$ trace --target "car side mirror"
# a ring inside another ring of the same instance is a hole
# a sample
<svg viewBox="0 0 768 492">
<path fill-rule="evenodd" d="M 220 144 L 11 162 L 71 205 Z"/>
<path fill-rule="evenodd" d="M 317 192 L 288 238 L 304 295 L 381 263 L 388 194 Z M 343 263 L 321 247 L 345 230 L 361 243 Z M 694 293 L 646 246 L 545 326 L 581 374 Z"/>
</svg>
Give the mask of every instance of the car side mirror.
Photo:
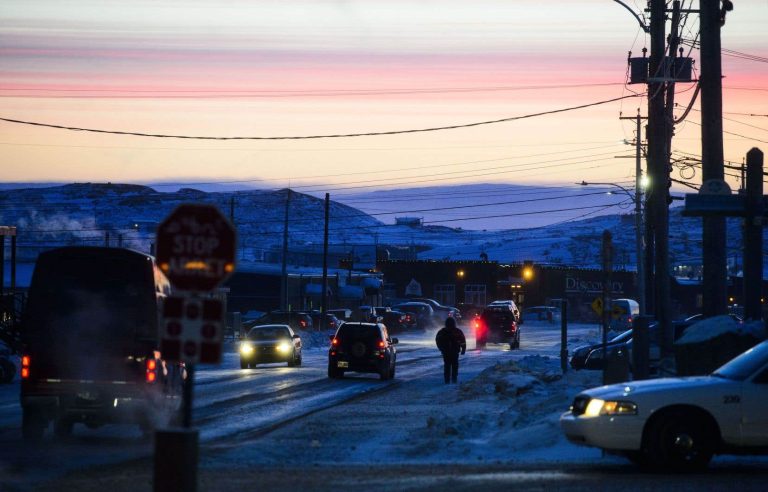
<svg viewBox="0 0 768 492">
<path fill-rule="evenodd" d="M 390 343 L 394 345 L 394 344 L 398 344 L 399 342 L 398 338 L 395 337 L 391 339 Z"/>
</svg>

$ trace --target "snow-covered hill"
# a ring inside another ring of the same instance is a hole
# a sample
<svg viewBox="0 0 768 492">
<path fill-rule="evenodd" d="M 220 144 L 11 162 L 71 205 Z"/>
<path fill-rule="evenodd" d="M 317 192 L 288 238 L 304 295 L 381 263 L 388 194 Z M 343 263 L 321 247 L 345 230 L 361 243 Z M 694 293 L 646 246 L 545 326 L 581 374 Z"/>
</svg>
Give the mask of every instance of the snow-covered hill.
<svg viewBox="0 0 768 492">
<path fill-rule="evenodd" d="M 289 192 L 285 190 L 255 190 L 231 192 L 207 192 L 187 187 L 173 192 L 161 192 L 143 185 L 83 183 L 49 187 L 14 189 L 0 192 L 0 225 L 18 226 L 19 261 L 31 263 L 41 250 L 59 246 L 79 244 L 98 245 L 111 244 L 149 251 L 157 224 L 178 204 L 189 202 L 211 203 L 233 218 L 238 231 L 240 263 L 277 261 L 282 247 L 285 215 Z M 389 219 L 385 223 L 355 208 L 333 201 L 330 208 L 329 238 L 332 250 L 357 252 L 368 249 L 367 258 L 372 258 L 377 246 L 380 254 L 385 250 L 395 257 L 417 257 L 423 259 L 477 260 L 482 257 L 501 262 L 517 262 L 528 260 L 544 263 L 595 267 L 599 265 L 602 230 L 610 230 L 613 236 L 616 254 L 614 263 L 617 268 L 635 269 L 635 244 L 634 217 L 631 212 L 619 215 L 606 215 L 533 228 L 500 230 L 473 230 L 429 224 L 417 226 L 396 225 Z M 291 191 L 289 207 L 289 249 L 293 253 L 304 255 L 303 264 L 320 262 L 323 241 L 324 201 L 320 198 Z M 683 218 L 678 207 L 671 212 L 670 246 L 673 265 L 700 263 L 700 219 Z M 740 264 L 741 237 L 738 220 L 730 220 L 728 229 L 730 258 L 734 264 Z M 429 198 L 419 191 L 410 195 Z M 408 209 L 419 208 L 413 202 Z M 475 209 L 475 215 L 485 213 Z"/>
</svg>

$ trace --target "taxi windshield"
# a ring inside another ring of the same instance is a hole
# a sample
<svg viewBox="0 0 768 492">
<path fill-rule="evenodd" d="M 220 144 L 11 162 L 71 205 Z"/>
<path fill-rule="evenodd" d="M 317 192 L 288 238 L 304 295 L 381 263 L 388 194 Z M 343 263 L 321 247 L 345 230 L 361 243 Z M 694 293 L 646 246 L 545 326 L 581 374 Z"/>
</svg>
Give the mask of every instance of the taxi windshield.
<svg viewBox="0 0 768 492">
<path fill-rule="evenodd" d="M 725 364 L 716 370 L 712 375 L 718 377 L 734 380 L 741 381 L 745 380 L 768 363 L 768 341 L 764 341 L 748 350 Z"/>
</svg>

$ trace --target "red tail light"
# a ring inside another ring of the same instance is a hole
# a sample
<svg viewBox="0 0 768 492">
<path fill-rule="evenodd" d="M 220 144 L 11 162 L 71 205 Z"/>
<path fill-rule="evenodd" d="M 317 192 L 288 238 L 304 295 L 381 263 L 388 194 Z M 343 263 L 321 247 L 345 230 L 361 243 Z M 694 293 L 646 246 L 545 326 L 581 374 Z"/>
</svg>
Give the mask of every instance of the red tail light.
<svg viewBox="0 0 768 492">
<path fill-rule="evenodd" d="M 633 321 L 632 317 L 628 317 L 627 321 L 631 324 Z"/>
<path fill-rule="evenodd" d="M 334 338 L 333 338 L 331 343 L 332 343 L 333 346 L 338 346 L 339 342 L 338 339 Z"/>
<path fill-rule="evenodd" d="M 156 371 L 157 367 L 157 362 L 155 358 L 151 358 L 146 360 L 146 382 L 151 383 L 155 382 L 157 377 Z"/>
<path fill-rule="evenodd" d="M 385 342 L 383 341 L 379 341 L 378 343 L 378 347 L 380 348 L 384 348 L 385 346 Z"/>
<path fill-rule="evenodd" d="M 25 355 L 23 355 L 21 361 L 21 379 L 25 379 L 29 378 L 30 372 L 30 366 L 31 360 L 29 356 Z"/>
<path fill-rule="evenodd" d="M 300 320 L 299 322 L 301 327 L 304 328 L 308 325 L 307 324 L 305 320 Z"/>
</svg>

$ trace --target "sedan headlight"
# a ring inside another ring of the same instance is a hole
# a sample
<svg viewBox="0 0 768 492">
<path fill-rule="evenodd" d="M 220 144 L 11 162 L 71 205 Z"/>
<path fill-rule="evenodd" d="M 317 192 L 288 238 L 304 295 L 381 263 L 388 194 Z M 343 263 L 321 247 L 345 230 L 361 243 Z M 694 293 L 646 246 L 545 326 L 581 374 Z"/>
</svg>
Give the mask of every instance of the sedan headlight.
<svg viewBox="0 0 768 492">
<path fill-rule="evenodd" d="M 291 349 L 291 345 L 286 342 L 281 342 L 283 343 L 278 344 L 276 348 L 277 351 L 282 353 L 286 353 L 290 351 Z"/>
<path fill-rule="evenodd" d="M 609 415 L 613 416 L 618 415 L 637 415 L 637 406 L 635 403 L 628 401 L 615 401 L 611 400 L 607 401 L 599 399 L 592 399 L 588 404 L 583 415 L 587 417 L 595 417 L 603 415 Z"/>
<path fill-rule="evenodd" d="M 246 343 L 240 345 L 240 353 L 243 355 L 250 355 L 254 352 L 254 348 L 253 345 Z"/>
</svg>

